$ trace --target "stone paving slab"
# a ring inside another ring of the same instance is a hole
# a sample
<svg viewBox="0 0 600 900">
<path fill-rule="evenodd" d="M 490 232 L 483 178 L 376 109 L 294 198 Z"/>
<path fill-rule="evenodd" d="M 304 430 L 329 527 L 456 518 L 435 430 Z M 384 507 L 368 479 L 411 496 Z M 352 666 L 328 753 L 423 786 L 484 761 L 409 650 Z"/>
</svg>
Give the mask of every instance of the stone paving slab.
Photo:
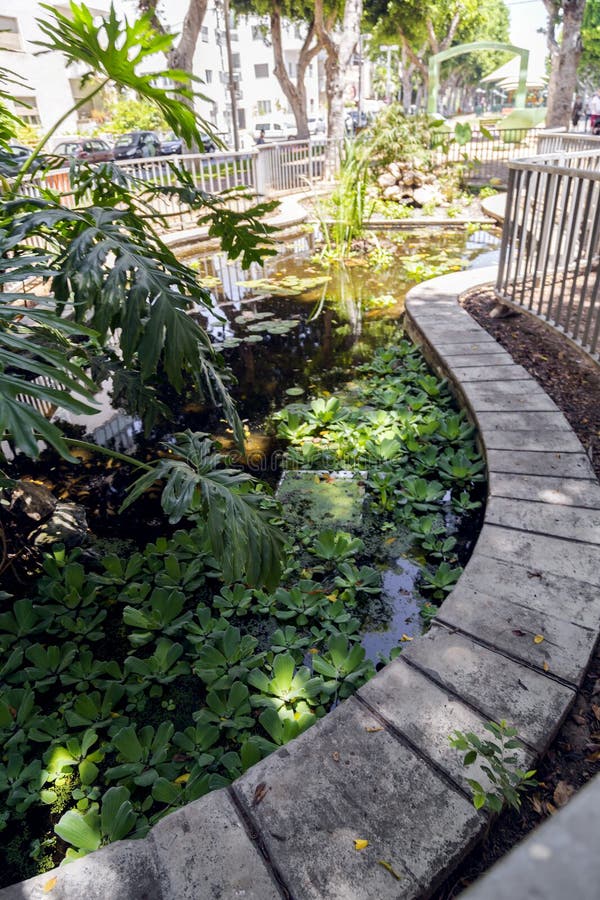
<svg viewBox="0 0 600 900">
<path fill-rule="evenodd" d="M 575 697 L 572 689 L 489 649 L 458 633 L 453 633 L 434 623 L 429 633 L 403 651 L 403 659 L 413 664 L 439 684 L 443 684 L 489 719 L 496 721 L 505 719 L 516 726 L 522 739 L 541 752 L 548 746 Z"/>
<path fill-rule="evenodd" d="M 256 847 L 250 839 L 226 791 L 220 790 L 192 803 L 162 819 L 143 840 L 117 842 L 79 860 L 0 891 L 0 900 L 39 900 L 49 897 L 53 900 L 179 900 L 213 900 L 242 897 L 246 900 L 281 900 L 282 896 Z"/>
<path fill-rule="evenodd" d="M 489 472 L 540 475 L 550 477 L 580 478 L 596 483 L 595 475 L 588 458 L 585 453 L 568 453 L 518 450 L 497 450 L 489 449 L 486 454 Z"/>
<path fill-rule="evenodd" d="M 492 497 L 488 502 L 486 510 L 486 522 L 493 524 L 594 544 L 600 545 L 600 510 L 588 509 L 506 498 Z"/>
<path fill-rule="evenodd" d="M 572 431 L 548 429 L 530 430 L 512 430 L 497 428 L 487 432 L 485 441 L 487 450 L 537 451 L 568 453 L 584 453 L 583 448 L 577 437 Z"/>
<path fill-rule="evenodd" d="M 476 415 L 477 422 L 481 430 L 485 433 L 487 443 L 487 435 L 494 430 L 506 431 L 536 431 L 540 429 L 549 429 L 565 431 L 573 433 L 568 422 L 559 410 L 555 409 L 551 411 L 503 411 L 495 410 L 483 411 L 479 410 Z"/>
<path fill-rule="evenodd" d="M 452 357 L 459 355 L 475 355 L 480 357 L 487 352 L 493 352 L 497 354 L 499 346 L 490 335 L 483 331 L 475 339 L 465 336 L 458 340 L 456 339 L 452 340 L 444 338 L 435 341 L 436 356 L 441 358 Z M 513 364 L 515 360 L 510 360 Z"/>
<path fill-rule="evenodd" d="M 486 825 L 467 799 L 436 774 L 435 770 L 388 732 L 374 716 L 357 701 L 351 698 L 314 726 L 310 731 L 252 768 L 235 783 L 235 789 L 264 840 L 270 858 L 292 890 L 294 900 L 334 900 L 393 900 L 424 897 L 428 891 L 426 887 L 439 880 Z M 377 861 L 387 861 L 402 876 L 399 882 Z M 353 839 L 368 839 L 369 847 L 357 853 Z"/>
<path fill-rule="evenodd" d="M 226 790 L 220 790 L 190 804 L 161 820 L 152 830 L 149 837 L 153 847 L 158 868 L 163 900 L 200 900 L 204 898 L 225 898 L 242 897 L 246 900 L 281 900 L 282 895 L 266 866 L 261 854 L 248 835 Z"/>
<path fill-rule="evenodd" d="M 556 412 L 558 408 L 546 393 L 531 379 L 527 379 L 520 381 L 502 382 L 504 381 L 472 383 L 461 383 L 461 390 L 473 411 L 477 415 L 482 412 L 501 411 L 515 412 L 524 410 Z"/>
<path fill-rule="evenodd" d="M 495 559 L 476 553 L 471 558 L 456 587 L 444 603 L 442 611 L 445 616 L 448 602 L 457 598 L 468 600 L 470 596 L 472 606 L 476 607 L 481 599 L 494 598 L 514 604 L 520 604 L 537 613 L 548 614 L 597 632 L 600 627 L 600 608 L 598 590 L 595 586 L 581 581 L 531 569 L 520 564 L 520 560 L 511 561 Z"/>
<path fill-rule="evenodd" d="M 460 366 L 453 359 L 453 374 L 455 378 L 460 379 L 461 383 L 474 382 L 498 381 L 501 377 L 502 381 L 522 380 L 527 374 L 526 370 L 521 366 L 517 364 L 496 366 L 491 360 L 488 360 L 486 365 L 472 366 Z"/>
<path fill-rule="evenodd" d="M 563 679 L 574 685 L 579 685 L 582 681 L 596 643 L 597 630 L 588 629 L 547 612 L 533 609 L 525 603 L 515 603 L 478 592 L 476 599 L 468 589 L 458 589 L 445 601 L 436 621 L 457 629 L 534 667 Z M 540 636 L 544 639 L 536 644 Z"/>
<path fill-rule="evenodd" d="M 593 545 L 579 543 L 558 538 L 515 530 L 485 523 L 476 546 L 476 553 L 502 560 L 514 560 L 524 565 L 531 571 L 558 575 L 600 586 L 600 548 Z"/>
<path fill-rule="evenodd" d="M 490 365 L 497 366 L 514 366 L 514 361 L 508 353 L 504 352 L 491 352 L 465 353 L 460 350 L 456 353 L 450 352 L 442 355 L 447 362 L 451 362 L 453 367 L 480 367 L 484 362 Z"/>
<path fill-rule="evenodd" d="M 488 487 L 490 496 L 509 497 L 532 501 L 594 509 L 600 509 L 600 484 L 579 479 L 552 477 L 538 475 L 489 472 Z"/>
<path fill-rule="evenodd" d="M 474 732 L 484 739 L 490 737 L 484 726 L 486 719 L 429 679 L 419 671 L 411 667 L 400 657 L 388 666 L 358 691 L 358 696 L 390 723 L 423 754 L 428 756 L 470 795 L 471 791 L 466 779 L 475 777 L 480 783 L 491 786 L 488 777 L 477 764 L 467 769 L 462 764 L 463 755 L 450 746 L 449 737 L 456 729 L 466 732 Z M 532 758 L 530 753 L 522 755 L 523 765 L 527 766 Z"/>
</svg>

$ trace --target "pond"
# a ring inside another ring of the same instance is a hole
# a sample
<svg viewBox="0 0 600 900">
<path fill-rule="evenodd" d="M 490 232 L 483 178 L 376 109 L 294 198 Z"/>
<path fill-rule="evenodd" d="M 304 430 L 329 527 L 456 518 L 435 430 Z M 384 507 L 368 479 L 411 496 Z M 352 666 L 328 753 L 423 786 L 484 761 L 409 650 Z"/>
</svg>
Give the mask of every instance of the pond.
<svg viewBox="0 0 600 900">
<path fill-rule="evenodd" d="M 61 497 L 85 505 L 94 539 L 84 553 L 55 549 L 45 560 L 43 578 L 20 587 L 18 601 L 5 597 L 0 618 L 0 645 L 6 659 L 0 693 L 0 737 L 8 752 L 0 767 L 0 791 L 5 801 L 2 874 L 7 884 L 120 837 L 140 837 L 168 811 L 230 782 L 255 761 L 290 740 L 350 694 L 424 628 L 459 575 L 477 532 L 483 494 L 483 463 L 476 452 L 473 430 L 455 407 L 446 385 L 430 374 L 418 351 L 403 337 L 399 322 L 411 273 L 474 265 L 496 252 L 496 237 L 485 232 L 470 235 L 412 233 L 379 237 L 380 271 L 364 268 L 359 257 L 342 270 L 313 264 L 310 236 L 302 235 L 264 268 L 244 273 L 217 254 L 197 259 L 199 274 L 213 290 L 213 312 L 197 311 L 236 376 L 233 392 L 247 429 L 250 449 L 243 465 L 277 487 L 284 508 L 281 515 L 265 493 L 254 494 L 263 523 L 280 521 L 289 541 L 281 585 L 275 590 L 250 586 L 243 577 L 224 587 L 223 570 L 210 551 L 202 525 L 166 526 L 155 491 L 117 516 L 130 473 L 115 461 L 83 451 L 80 472 L 45 453 L 38 464 L 19 460 L 20 474 L 46 483 Z M 209 432 L 231 445 L 225 424 L 190 386 L 179 397 L 165 389 L 161 398 L 171 409 L 170 417 L 145 440 L 138 419 L 111 407 L 110 385 L 105 385 L 101 411 L 94 421 L 70 422 L 70 428 L 103 444 L 145 456 L 182 429 Z M 120 808 L 118 828 L 100 811 Z"/>
</svg>

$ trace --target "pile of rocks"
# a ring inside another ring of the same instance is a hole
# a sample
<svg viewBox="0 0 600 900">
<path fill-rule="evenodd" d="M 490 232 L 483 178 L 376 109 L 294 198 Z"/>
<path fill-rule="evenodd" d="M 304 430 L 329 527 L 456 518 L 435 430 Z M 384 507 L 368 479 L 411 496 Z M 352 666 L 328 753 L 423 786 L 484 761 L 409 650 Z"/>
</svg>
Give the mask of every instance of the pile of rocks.
<svg viewBox="0 0 600 900">
<path fill-rule="evenodd" d="M 381 190 L 383 199 L 406 203 L 421 207 L 426 204 L 433 203 L 441 206 L 444 202 L 444 198 L 435 175 L 424 171 L 414 162 L 405 161 L 390 163 L 378 178 L 377 182 Z"/>
</svg>

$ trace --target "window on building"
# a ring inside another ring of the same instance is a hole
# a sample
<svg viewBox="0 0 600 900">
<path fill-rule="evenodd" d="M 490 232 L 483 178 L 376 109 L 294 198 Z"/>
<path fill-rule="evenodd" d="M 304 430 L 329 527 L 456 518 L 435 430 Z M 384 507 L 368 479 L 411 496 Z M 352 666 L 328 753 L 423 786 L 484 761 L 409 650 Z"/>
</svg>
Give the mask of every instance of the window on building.
<svg viewBox="0 0 600 900">
<path fill-rule="evenodd" d="M 240 129 L 245 130 L 247 126 L 246 125 L 246 113 L 245 109 L 238 109 L 238 126 Z"/>
<path fill-rule="evenodd" d="M 293 61 L 289 61 L 287 65 L 288 71 L 288 73 L 291 78 L 295 77 L 295 65 Z"/>
<path fill-rule="evenodd" d="M 255 64 L 254 66 L 255 76 L 258 80 L 258 78 L 269 78 L 269 67 L 267 63 L 262 64 Z"/>
<path fill-rule="evenodd" d="M 207 26 L 202 26 L 201 31 L 201 38 L 202 42 L 207 43 L 209 42 L 209 30 Z"/>
<path fill-rule="evenodd" d="M 258 100 L 257 103 L 257 113 L 260 117 L 271 113 L 272 109 L 272 105 L 270 100 Z"/>
<path fill-rule="evenodd" d="M 253 41 L 260 41 L 264 40 L 264 30 L 263 26 L 259 25 L 251 25 L 251 35 Z"/>
<path fill-rule="evenodd" d="M 4 16 L 0 16 L 0 49 L 13 50 L 22 50 L 21 37 L 19 31 L 18 22 L 16 18 Z"/>
<path fill-rule="evenodd" d="M 308 73 L 312 78 L 313 72 L 313 63 L 310 63 L 308 67 Z"/>
<path fill-rule="evenodd" d="M 27 96 L 15 97 L 13 98 L 15 114 L 28 124 L 37 125 L 41 122 L 38 109 L 36 97 L 32 94 Z"/>
<path fill-rule="evenodd" d="M 240 54 L 238 53 L 233 53 L 232 56 L 232 66 L 233 70 L 240 69 L 241 63 Z"/>
<path fill-rule="evenodd" d="M 205 80 L 206 84 L 211 84 L 213 80 L 213 71 L 209 69 L 205 69 Z"/>
</svg>

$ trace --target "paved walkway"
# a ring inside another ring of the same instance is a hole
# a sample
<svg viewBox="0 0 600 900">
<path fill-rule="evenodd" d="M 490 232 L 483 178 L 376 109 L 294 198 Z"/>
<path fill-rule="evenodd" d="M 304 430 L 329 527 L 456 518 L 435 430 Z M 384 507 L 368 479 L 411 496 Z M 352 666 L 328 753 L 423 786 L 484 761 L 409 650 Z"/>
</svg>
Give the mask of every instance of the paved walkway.
<svg viewBox="0 0 600 900">
<path fill-rule="evenodd" d="M 163 819 L 144 841 L 117 843 L 70 865 L 0 892 L 0 900 L 50 897 L 55 900 L 202 900 L 243 897 L 247 900 L 394 900 L 427 897 L 486 832 L 487 814 L 475 811 L 466 781 L 459 754 L 449 747 L 448 736 L 455 728 L 482 733 L 485 721 L 505 718 L 516 725 L 525 746 L 526 765 L 547 748 L 570 707 L 589 661 L 600 623 L 600 489 L 584 452 L 560 411 L 539 386 L 455 301 L 471 285 L 493 281 L 494 271 L 481 269 L 429 281 L 412 290 L 407 301 L 407 326 L 436 369 L 449 378 L 478 424 L 489 471 L 489 499 L 483 529 L 467 568 L 426 636 L 413 640 L 399 658 L 307 732 L 248 771 L 228 789 L 216 792 Z M 355 850 L 355 838 L 370 842 L 362 851 Z"/>
</svg>

